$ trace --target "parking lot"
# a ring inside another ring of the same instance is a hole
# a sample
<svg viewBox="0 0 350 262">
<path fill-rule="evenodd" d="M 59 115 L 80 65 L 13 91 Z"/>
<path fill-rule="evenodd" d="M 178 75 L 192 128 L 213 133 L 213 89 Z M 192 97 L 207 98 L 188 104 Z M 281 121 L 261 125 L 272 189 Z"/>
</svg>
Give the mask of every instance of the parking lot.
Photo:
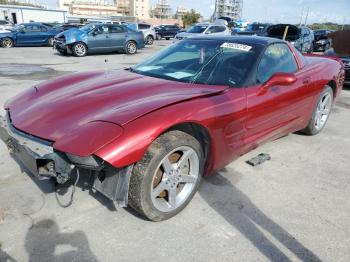
<svg viewBox="0 0 350 262">
<path fill-rule="evenodd" d="M 53 184 L 49 181 L 37 181 L 22 171 L 9 155 L 5 145 L 0 142 L 0 261 L 193 261 L 350 261 L 350 120 L 350 88 L 345 88 L 337 101 L 326 127 L 322 133 L 313 137 L 297 134 L 292 134 L 265 145 L 243 156 L 216 174 L 204 180 L 197 194 L 185 210 L 170 220 L 157 223 L 146 221 L 129 209 L 117 208 L 100 194 L 84 190 L 84 186 L 78 186 L 73 205 L 65 210 L 56 203 Z M 49 47 L 0 48 L 0 105 L 24 89 L 57 76 L 80 71 L 117 69 L 131 66 L 172 42 L 162 40 L 132 56 L 122 54 L 94 55 L 81 58 L 59 55 Z M 260 153 L 269 153 L 272 159 L 255 168 L 244 162 Z"/>
</svg>

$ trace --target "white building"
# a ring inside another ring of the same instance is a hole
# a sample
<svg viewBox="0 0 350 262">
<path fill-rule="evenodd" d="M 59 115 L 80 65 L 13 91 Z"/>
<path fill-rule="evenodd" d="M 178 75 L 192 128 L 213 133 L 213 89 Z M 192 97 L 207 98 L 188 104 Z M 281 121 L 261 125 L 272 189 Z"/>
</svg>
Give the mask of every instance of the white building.
<svg viewBox="0 0 350 262">
<path fill-rule="evenodd" d="M 15 24 L 25 23 L 32 22 L 43 22 L 52 23 L 56 22 L 59 23 L 63 23 L 67 22 L 67 13 L 66 11 L 50 9 L 45 9 L 34 7 L 25 6 L 11 5 L 0 5 L 0 20 L 8 20 Z"/>
<path fill-rule="evenodd" d="M 145 19 L 149 18 L 149 0 L 130 0 L 130 14 L 140 19 Z"/>
<path fill-rule="evenodd" d="M 215 20 L 216 19 L 222 16 L 234 18 L 232 19 L 239 19 L 242 17 L 243 1 L 244 0 L 216 0 L 215 7 L 214 15 L 213 15 Z"/>
</svg>

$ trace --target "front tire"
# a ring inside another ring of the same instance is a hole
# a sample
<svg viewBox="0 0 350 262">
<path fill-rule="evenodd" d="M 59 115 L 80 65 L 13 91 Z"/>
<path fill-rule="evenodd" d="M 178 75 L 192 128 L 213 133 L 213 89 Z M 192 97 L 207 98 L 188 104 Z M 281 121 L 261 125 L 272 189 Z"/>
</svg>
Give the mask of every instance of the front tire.
<svg viewBox="0 0 350 262">
<path fill-rule="evenodd" d="M 74 56 L 79 57 L 83 57 L 87 55 L 87 47 L 84 43 L 80 42 L 76 43 L 72 46 L 72 52 Z"/>
<path fill-rule="evenodd" d="M 130 206 L 142 215 L 153 221 L 160 221 L 168 219 L 174 216 L 186 207 L 194 195 L 197 190 L 201 180 L 204 166 L 204 155 L 200 143 L 193 137 L 186 133 L 177 130 L 167 132 L 155 140 L 145 154 L 142 160 L 135 165 L 130 179 L 129 198 L 129 202 Z"/>
<path fill-rule="evenodd" d="M 154 39 L 153 36 L 149 35 L 148 37 L 147 35 L 146 42 L 147 45 L 152 45 L 154 43 Z"/>
<path fill-rule="evenodd" d="M 308 135 L 315 135 L 321 132 L 325 126 L 330 114 L 333 102 L 333 91 L 331 87 L 326 85 L 324 89 L 321 93 L 319 97 L 311 119 L 310 120 L 307 127 L 306 128 L 302 130 L 302 132 Z"/>
<path fill-rule="evenodd" d="M 125 46 L 125 50 L 126 54 L 130 54 L 131 55 L 136 54 L 137 50 L 137 44 L 133 41 L 128 41 Z"/>
<path fill-rule="evenodd" d="M 53 37 L 49 37 L 47 41 L 47 46 L 52 47 L 54 43 L 54 38 Z"/>
<path fill-rule="evenodd" d="M 12 39 L 10 38 L 4 38 L 1 42 L 1 46 L 4 48 L 10 48 L 14 47 L 14 43 Z"/>
</svg>

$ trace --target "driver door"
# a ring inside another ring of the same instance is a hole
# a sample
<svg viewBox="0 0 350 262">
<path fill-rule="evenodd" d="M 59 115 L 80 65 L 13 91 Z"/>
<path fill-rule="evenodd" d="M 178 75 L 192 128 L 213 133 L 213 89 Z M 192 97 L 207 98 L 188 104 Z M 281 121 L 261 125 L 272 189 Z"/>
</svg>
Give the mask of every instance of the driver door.
<svg viewBox="0 0 350 262">
<path fill-rule="evenodd" d="M 96 52 L 99 52 L 108 51 L 112 49 L 110 44 L 109 29 L 109 25 L 105 24 L 106 25 L 101 25 L 96 28 L 89 36 L 88 40 L 88 44 L 89 50 Z"/>
<path fill-rule="evenodd" d="M 110 25 L 109 27 L 109 31 L 110 45 L 114 51 L 124 47 L 125 41 L 126 43 L 127 33 L 124 27 L 119 25 Z"/>
<path fill-rule="evenodd" d="M 297 73 L 298 67 L 293 54 L 287 44 L 281 43 L 277 43 L 267 47 L 258 67 L 257 72 L 257 85 L 246 88 L 247 96 L 247 109 L 246 132 L 245 138 L 246 144 L 257 145 L 267 139 L 277 136 L 301 120 L 297 109 L 299 97 L 299 87 L 302 85 L 296 74 L 297 81 L 292 84 L 283 86 L 279 85 L 271 86 L 266 89 L 262 89 L 263 86 L 274 74 L 282 72 L 287 73 Z"/>
</svg>

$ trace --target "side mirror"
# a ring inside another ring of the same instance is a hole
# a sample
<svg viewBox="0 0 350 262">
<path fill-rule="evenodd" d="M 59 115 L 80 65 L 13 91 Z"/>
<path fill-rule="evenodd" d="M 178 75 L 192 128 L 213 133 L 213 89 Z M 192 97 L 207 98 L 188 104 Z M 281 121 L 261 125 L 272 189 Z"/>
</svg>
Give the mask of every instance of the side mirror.
<svg viewBox="0 0 350 262">
<path fill-rule="evenodd" d="M 296 76 L 292 73 L 276 73 L 266 82 L 260 87 L 258 91 L 258 95 L 261 95 L 267 92 L 268 89 L 274 86 L 287 86 L 291 85 L 297 81 L 297 80 Z"/>
</svg>

